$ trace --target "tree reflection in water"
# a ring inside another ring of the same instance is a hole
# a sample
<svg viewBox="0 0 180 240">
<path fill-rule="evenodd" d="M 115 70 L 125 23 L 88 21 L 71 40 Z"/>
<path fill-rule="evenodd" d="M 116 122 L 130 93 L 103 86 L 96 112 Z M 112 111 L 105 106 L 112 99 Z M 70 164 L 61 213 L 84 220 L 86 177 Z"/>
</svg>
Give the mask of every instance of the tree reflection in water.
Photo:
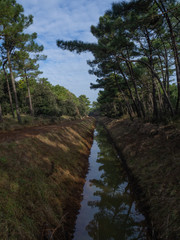
<svg viewBox="0 0 180 240">
<path fill-rule="evenodd" d="M 89 223 L 86 227 L 86 229 L 90 237 L 95 240 L 128 240 L 126 239 L 138 240 L 147 239 L 146 234 L 146 225 L 144 216 L 139 213 L 136 209 L 134 201 L 131 194 L 126 175 L 125 175 L 120 159 L 119 160 L 115 150 L 109 142 L 108 137 L 106 132 L 102 126 L 97 126 L 97 134 L 95 138 L 96 141 L 100 150 L 98 154 L 97 162 L 101 164 L 99 169 L 102 173 L 100 179 L 92 179 L 91 182 L 98 190 L 94 192 L 94 196 L 98 196 L 100 200 L 92 201 L 88 201 L 88 206 L 95 207 L 99 210 L 94 214 L 94 218 Z"/>
</svg>

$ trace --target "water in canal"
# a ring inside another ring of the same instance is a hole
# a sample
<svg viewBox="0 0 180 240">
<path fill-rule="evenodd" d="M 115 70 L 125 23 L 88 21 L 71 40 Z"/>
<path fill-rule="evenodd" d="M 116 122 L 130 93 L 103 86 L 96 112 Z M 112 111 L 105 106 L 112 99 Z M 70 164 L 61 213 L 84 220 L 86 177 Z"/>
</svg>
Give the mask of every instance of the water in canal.
<svg viewBox="0 0 180 240">
<path fill-rule="evenodd" d="M 126 175 L 116 151 L 108 138 L 107 133 L 102 126 L 97 126 L 89 160 L 89 171 L 87 175 L 83 193 L 83 200 L 81 203 L 81 208 L 76 223 L 75 232 L 73 240 L 142 240 L 147 239 L 146 234 L 146 226 L 144 217 L 136 208 L 136 204 L 132 196 Z"/>
</svg>

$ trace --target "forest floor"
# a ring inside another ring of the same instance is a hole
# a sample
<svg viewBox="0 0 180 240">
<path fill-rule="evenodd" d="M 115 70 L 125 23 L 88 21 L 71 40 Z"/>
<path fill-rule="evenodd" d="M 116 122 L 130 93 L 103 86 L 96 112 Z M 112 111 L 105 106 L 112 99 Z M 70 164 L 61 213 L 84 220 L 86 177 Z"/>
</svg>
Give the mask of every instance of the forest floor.
<svg viewBox="0 0 180 240">
<path fill-rule="evenodd" d="M 127 119 L 116 119 L 100 118 L 99 120 L 104 124 L 116 146 L 126 163 L 129 170 L 133 176 L 135 181 L 139 188 L 140 201 L 145 204 L 148 210 L 148 214 L 151 220 L 151 223 L 157 232 L 158 239 L 167 240 L 180 240 L 180 225 L 179 227 L 180 219 L 180 135 L 179 122 L 173 123 L 166 125 L 157 125 L 149 123 L 144 123 L 139 120 L 134 120 L 133 122 Z"/>
<path fill-rule="evenodd" d="M 54 239 L 72 239 L 73 229 L 78 211 L 80 207 L 81 196 L 86 174 L 88 170 L 88 158 L 93 138 L 94 122 L 94 118 L 86 118 L 82 120 L 69 121 L 65 120 L 55 124 L 43 126 L 26 126 L 9 131 L 0 130 L 0 239 L 4 240 L 8 239 L 35 240 L 51 239 L 51 235 L 53 234 Z"/>
</svg>

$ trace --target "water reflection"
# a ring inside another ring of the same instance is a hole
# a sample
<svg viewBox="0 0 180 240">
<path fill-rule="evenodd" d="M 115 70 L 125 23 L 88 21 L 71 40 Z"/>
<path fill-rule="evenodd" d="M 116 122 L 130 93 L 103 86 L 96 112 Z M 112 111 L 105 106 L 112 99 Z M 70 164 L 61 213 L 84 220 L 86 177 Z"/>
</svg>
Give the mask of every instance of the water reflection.
<svg viewBox="0 0 180 240">
<path fill-rule="evenodd" d="M 146 239 L 146 228 L 144 216 L 142 215 L 136 210 L 135 203 L 132 197 L 127 179 L 120 161 L 115 150 L 109 142 L 106 131 L 100 126 L 98 126 L 91 153 L 90 162 L 90 169 L 87 177 L 87 181 L 84 190 L 84 200 L 82 201 L 80 213 L 77 220 L 74 240 L 87 240 L 91 239 L 96 240 L 128 240 L 126 239 L 139 240 Z"/>
</svg>

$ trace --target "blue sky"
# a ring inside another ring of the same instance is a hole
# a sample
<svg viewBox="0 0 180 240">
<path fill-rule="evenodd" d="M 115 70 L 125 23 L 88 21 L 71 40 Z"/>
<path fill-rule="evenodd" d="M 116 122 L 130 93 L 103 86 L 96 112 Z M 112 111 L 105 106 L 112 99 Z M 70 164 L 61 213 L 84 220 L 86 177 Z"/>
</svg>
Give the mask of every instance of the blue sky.
<svg viewBox="0 0 180 240">
<path fill-rule="evenodd" d="M 47 60 L 40 63 L 40 68 L 43 72 L 43 77 L 47 77 L 50 82 L 54 85 L 58 84 L 65 87 L 78 96 L 84 93 L 92 101 L 96 100 L 98 91 L 90 90 L 90 82 L 96 82 L 96 77 L 88 74 L 89 67 L 86 62 L 88 59 L 92 59 L 91 53 L 84 53 L 80 55 L 75 54 L 68 51 L 63 51 L 56 46 L 56 39 L 71 40 L 79 40 L 91 42 L 97 41 L 90 32 L 90 26 L 98 23 L 99 17 L 103 15 L 105 11 L 111 7 L 113 0 L 39 0 L 17 0 L 17 2 L 23 5 L 25 11 L 25 15 L 32 14 L 34 17 L 34 23 L 26 30 L 30 33 L 37 32 L 38 36 L 38 43 L 44 45 L 44 52 L 47 56 Z"/>
</svg>

